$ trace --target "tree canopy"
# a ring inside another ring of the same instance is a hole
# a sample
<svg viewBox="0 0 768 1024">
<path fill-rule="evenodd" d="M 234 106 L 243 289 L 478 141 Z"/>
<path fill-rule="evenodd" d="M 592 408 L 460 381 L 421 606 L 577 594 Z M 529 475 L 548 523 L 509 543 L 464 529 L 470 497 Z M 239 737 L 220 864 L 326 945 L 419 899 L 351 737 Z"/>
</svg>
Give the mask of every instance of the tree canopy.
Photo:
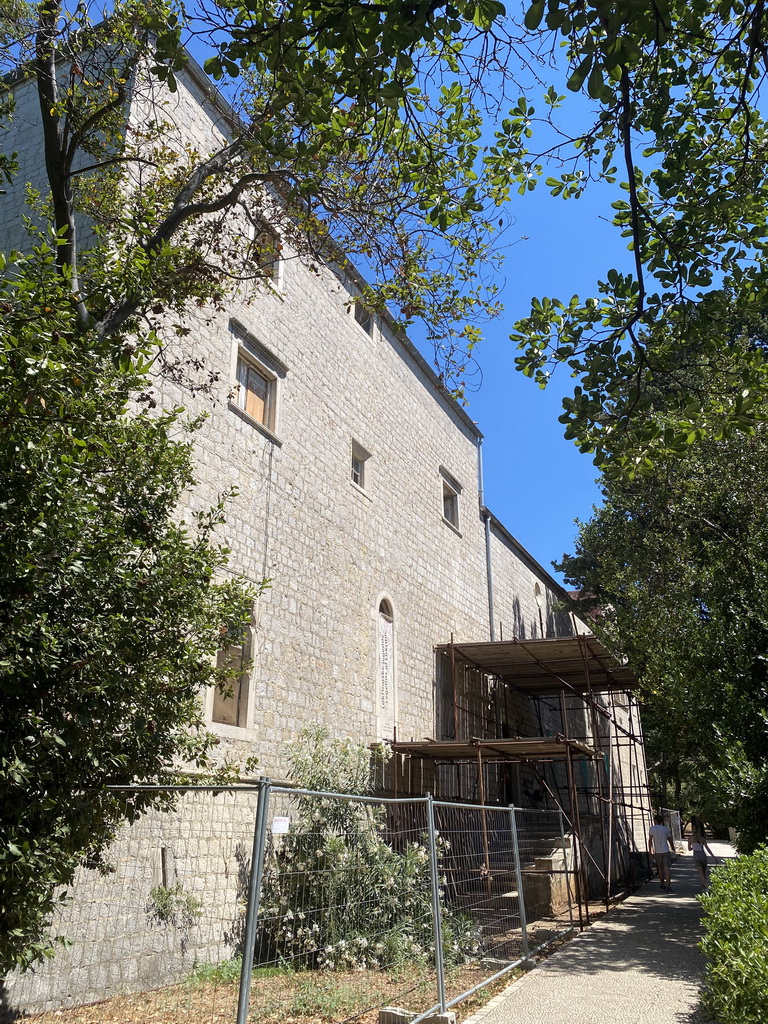
<svg viewBox="0 0 768 1024">
<path fill-rule="evenodd" d="M 544 386 L 554 366 L 564 363 L 577 379 L 574 395 L 565 402 L 566 433 L 607 472 L 632 474 L 649 470 L 657 457 L 678 453 L 697 440 L 748 429 L 765 419 L 766 367 L 763 348 L 735 345 L 730 324 L 746 322 L 766 307 L 766 127 L 762 94 L 767 72 L 763 2 L 666 2 L 650 4 L 537 0 L 527 9 L 525 24 L 544 41 L 563 40 L 569 60 L 568 90 L 585 92 L 597 108 L 597 118 L 583 130 L 555 139 L 546 161 L 536 150 L 531 152 L 532 177 L 542 175 L 554 195 L 579 196 L 593 179 L 619 183 L 625 195 L 613 203 L 613 221 L 630 246 L 634 267 L 630 273 L 607 268 L 592 297 L 534 299 L 530 314 L 518 322 L 512 337 L 521 345 L 520 367 Z M 710 371 L 719 386 L 690 393 L 658 383 L 674 378 L 685 363 Z M 557 174 L 551 173 L 553 155 L 566 164 Z M 551 102 L 569 109 L 563 96 Z"/>
<path fill-rule="evenodd" d="M 596 630 L 631 659 L 643 682 L 644 721 L 649 763 L 661 788 L 671 784 L 670 799 L 704 815 L 712 824 L 733 824 L 741 831 L 741 847 L 748 850 L 768 838 L 766 819 L 768 744 L 768 673 L 768 561 L 765 545 L 768 509 L 768 435 L 762 425 L 751 434 L 706 441 L 659 461 L 642 480 L 608 479 L 604 484 L 605 503 L 581 529 L 574 556 L 565 556 L 560 566 L 570 583 L 581 590 L 585 607 L 597 610 Z"/>
<path fill-rule="evenodd" d="M 498 113 L 512 80 L 514 39 L 498 20 L 504 8 L 494 0 L 448 4 L 295 3 L 199 4 L 183 8 L 158 0 L 148 5 L 129 0 L 116 4 L 107 23 L 91 25 L 87 3 L 71 12 L 57 0 L 13 7 L 13 24 L 26 27 L 0 48 L 5 72 L 32 73 L 40 98 L 52 222 L 58 234 L 57 262 L 67 270 L 82 322 L 107 335 L 142 319 L 154 330 L 151 310 L 160 301 L 178 312 L 187 301 L 214 298 L 227 289 L 264 276 L 265 256 L 258 231 L 248 240 L 242 220 L 264 218 L 282 234 L 285 254 L 309 262 L 359 260 L 371 282 L 365 301 L 406 326 L 417 318 L 424 324 L 446 384 L 461 390 L 463 355 L 478 341 L 478 324 L 499 312 L 493 269 L 511 181 L 525 173 L 518 158 L 526 128 L 521 116 L 499 133 L 492 151 L 482 148 L 483 113 Z M 146 118 L 139 132 L 125 133 L 126 107 L 162 84 L 173 91 L 189 58 L 187 46 L 202 59 L 228 102 L 228 137 L 212 141 L 209 152 L 169 143 L 163 118 Z M 110 253 L 109 265 L 83 253 L 78 212 L 95 224 Z M 497 90 L 484 92 L 484 76 L 493 68 Z M 127 180 L 133 182 L 129 208 L 120 196 Z M 225 238 L 239 237 L 235 258 Z"/>
</svg>

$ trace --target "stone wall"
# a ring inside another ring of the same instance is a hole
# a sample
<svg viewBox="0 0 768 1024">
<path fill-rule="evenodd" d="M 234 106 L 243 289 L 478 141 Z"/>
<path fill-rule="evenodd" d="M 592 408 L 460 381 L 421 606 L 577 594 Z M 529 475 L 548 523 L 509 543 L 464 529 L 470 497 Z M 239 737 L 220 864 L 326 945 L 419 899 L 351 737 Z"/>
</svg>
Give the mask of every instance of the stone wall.
<svg viewBox="0 0 768 1024">
<path fill-rule="evenodd" d="M 237 955 L 241 940 L 257 803 L 256 791 L 220 792 L 205 791 L 182 794 L 172 810 L 153 810 L 123 829 L 98 866 L 79 868 L 68 897 L 54 919 L 52 933 L 65 939 L 53 959 L 22 975 L 11 975 L 0 988 L 4 1013 L 37 1012 L 98 1001 L 113 995 L 149 990 L 186 978 L 197 964 L 217 964 Z"/>
<path fill-rule="evenodd" d="M 165 378 L 156 384 L 162 407 L 183 405 L 191 416 L 208 415 L 195 440 L 198 486 L 186 500 L 184 515 L 214 502 L 225 489 L 236 487 L 220 539 L 232 549 L 231 571 L 255 582 L 272 581 L 256 604 L 247 714 L 238 726 L 212 723 L 225 752 L 256 753 L 266 774 L 279 775 L 286 769 L 284 744 L 303 727 L 317 722 L 363 741 L 389 738 L 393 719 L 400 739 L 434 734 L 435 645 L 454 636 L 457 641 L 490 638 L 484 526 L 478 499 L 478 428 L 444 390 L 419 354 L 380 317 L 367 332 L 355 319 L 352 303 L 358 288 L 353 274 L 329 265 L 309 265 L 285 241 L 279 273 L 273 283 L 245 286 L 229 297 L 226 311 L 210 308 L 190 310 L 185 339 L 169 342 L 168 358 L 197 359 L 199 375 L 214 378 L 209 393 L 195 394 Z M 562 595 L 549 576 L 496 524 L 492 542 L 498 624 L 522 637 L 570 631 L 571 623 L 551 610 Z M 165 122 L 167 146 L 180 152 L 185 141 L 204 151 L 226 139 L 226 118 L 199 77 L 183 74 L 176 94 L 136 87 L 131 119 L 136 126 L 153 116 Z M 274 374 L 275 418 L 269 430 L 245 415 L 232 400 L 238 348 L 247 345 Z M 33 90 L 27 83 L 18 89 L 15 123 L 24 133 L 19 147 L 20 181 L 42 182 Z M 383 721 L 377 693 L 377 630 L 381 600 L 388 601 L 393 616 L 394 710 Z M 20 244 L 20 189 L 0 199 L 7 243 Z M 458 520 L 454 525 L 443 517 L 443 482 L 458 492 Z M 350 479 L 353 444 L 367 453 L 363 487 Z M 139 187 L 144 169 L 130 172 L 128 188 Z"/>
</svg>

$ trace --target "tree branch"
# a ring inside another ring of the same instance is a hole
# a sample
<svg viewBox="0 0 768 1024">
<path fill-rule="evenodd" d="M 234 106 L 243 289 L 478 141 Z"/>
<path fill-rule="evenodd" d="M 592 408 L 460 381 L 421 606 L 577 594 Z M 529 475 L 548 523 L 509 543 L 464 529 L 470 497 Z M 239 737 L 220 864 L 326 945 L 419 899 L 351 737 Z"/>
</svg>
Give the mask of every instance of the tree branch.
<svg viewBox="0 0 768 1024">
<path fill-rule="evenodd" d="M 82 326 L 88 326 L 90 317 L 80 295 L 77 262 L 77 237 L 73 199 L 69 177 L 67 173 L 66 125 L 57 109 L 60 101 L 57 78 L 55 39 L 60 6 L 59 0 L 44 0 L 40 7 L 35 42 L 35 57 L 34 64 L 43 133 L 46 170 L 51 193 L 57 238 L 56 265 L 62 275 L 68 274 L 77 306 L 78 318 Z"/>
<path fill-rule="evenodd" d="M 120 85 L 117 94 L 112 100 L 96 110 L 88 116 L 78 130 L 73 133 L 64 153 L 65 169 L 69 173 L 75 157 L 83 141 L 91 129 L 110 112 L 123 104 L 126 97 L 125 87 Z"/>
<path fill-rule="evenodd" d="M 242 141 L 238 139 L 195 168 L 177 195 L 171 210 L 148 239 L 140 246 L 150 257 L 163 247 L 188 220 L 221 211 L 234 205 L 241 194 L 254 185 L 276 180 L 276 172 L 252 172 L 242 175 L 229 190 L 213 200 L 193 202 L 195 194 L 209 178 L 225 172 L 231 164 L 232 160 L 242 152 Z M 116 332 L 141 307 L 142 295 L 133 292 L 111 308 L 94 327 L 100 337 L 106 337 Z"/>
<path fill-rule="evenodd" d="M 639 213 L 640 205 L 637 193 L 634 162 L 631 143 L 631 127 L 632 123 L 630 85 L 629 73 L 627 67 L 623 65 L 621 78 L 622 112 L 620 127 L 630 198 L 630 211 L 635 269 L 639 289 L 637 307 L 633 323 L 637 321 L 644 311 L 645 292 L 644 271 L 642 259 L 641 236 Z"/>
</svg>

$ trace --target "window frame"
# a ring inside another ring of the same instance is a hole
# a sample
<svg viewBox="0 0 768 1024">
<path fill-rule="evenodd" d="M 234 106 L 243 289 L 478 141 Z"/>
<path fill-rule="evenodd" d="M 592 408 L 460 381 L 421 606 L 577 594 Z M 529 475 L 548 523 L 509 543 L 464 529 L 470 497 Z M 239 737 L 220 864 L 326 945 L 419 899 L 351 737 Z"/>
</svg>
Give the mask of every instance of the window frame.
<svg viewBox="0 0 768 1024">
<path fill-rule="evenodd" d="M 352 301 L 350 311 L 356 324 L 360 327 L 369 338 L 373 338 L 376 326 L 376 316 L 374 312 L 367 307 L 360 296 L 356 296 Z"/>
<path fill-rule="evenodd" d="M 252 689 L 253 662 L 252 658 L 253 642 L 252 630 L 249 626 L 241 644 L 223 648 L 218 652 L 216 660 L 217 668 L 221 669 L 239 662 L 239 669 L 236 680 L 232 681 L 233 691 L 232 696 L 226 696 L 220 692 L 216 686 L 211 687 L 212 693 L 208 718 L 212 727 L 223 730 L 237 730 L 238 735 L 250 728 L 250 716 Z M 234 701 L 234 714 L 230 716 L 233 720 L 217 717 L 217 709 L 232 707 Z"/>
<path fill-rule="evenodd" d="M 441 514 L 443 522 L 458 534 L 461 534 L 461 524 L 460 497 L 463 489 L 461 485 L 444 467 L 440 467 L 439 473 L 440 485 Z M 455 518 L 446 514 L 447 502 L 452 502 L 455 510 Z"/>
<path fill-rule="evenodd" d="M 275 394 L 274 396 L 276 376 L 267 373 L 265 368 L 245 351 L 239 350 L 237 354 L 236 367 L 236 389 L 235 402 L 242 414 L 274 433 Z M 251 376 L 258 378 L 264 385 L 264 394 L 263 401 L 264 415 L 260 416 L 248 408 L 249 403 L 248 398 L 251 393 L 257 394 L 249 386 Z M 241 378 L 241 366 L 245 372 L 245 383 Z"/>
<path fill-rule="evenodd" d="M 351 443 L 350 481 L 353 486 L 364 493 L 368 495 L 368 464 L 371 457 L 371 453 L 361 445 L 354 438 Z M 355 464 L 358 463 L 360 470 L 360 480 L 355 480 Z"/>
<path fill-rule="evenodd" d="M 249 240 L 254 248 L 260 236 L 269 236 L 271 242 L 274 242 L 275 259 L 271 263 L 271 267 L 268 272 L 265 265 L 263 279 L 279 292 L 283 292 L 284 278 L 283 272 L 284 260 L 282 253 L 283 246 L 281 233 L 262 218 L 253 218 L 250 222 Z"/>
<path fill-rule="evenodd" d="M 277 432 L 279 421 L 281 383 L 287 372 L 287 368 L 259 342 L 238 321 L 230 320 L 229 329 L 232 336 L 231 368 L 232 390 L 230 394 L 229 407 L 248 423 L 257 429 L 275 443 L 280 444 Z M 243 388 L 240 378 L 240 370 L 241 364 L 253 372 L 266 383 L 266 417 L 261 419 L 246 408 L 248 390 Z"/>
<path fill-rule="evenodd" d="M 374 694 L 375 716 L 375 742 L 390 741 L 396 736 L 399 711 L 398 676 L 398 658 L 399 624 L 396 605 L 388 592 L 380 592 L 371 611 L 375 626 L 375 679 Z M 389 699 L 385 709 L 382 705 L 383 697 L 383 633 L 386 625 L 389 636 L 386 679 Z"/>
</svg>

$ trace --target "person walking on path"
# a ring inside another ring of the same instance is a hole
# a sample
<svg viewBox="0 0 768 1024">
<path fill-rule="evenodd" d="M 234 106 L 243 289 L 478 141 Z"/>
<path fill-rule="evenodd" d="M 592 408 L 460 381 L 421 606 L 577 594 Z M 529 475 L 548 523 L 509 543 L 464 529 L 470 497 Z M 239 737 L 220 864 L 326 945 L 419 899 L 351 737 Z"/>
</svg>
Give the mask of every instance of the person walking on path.
<svg viewBox="0 0 768 1024">
<path fill-rule="evenodd" d="M 663 823 L 663 817 L 657 813 L 654 820 L 655 824 L 649 829 L 649 849 L 655 861 L 659 878 L 661 889 L 667 893 L 671 894 L 671 857 L 675 850 L 671 832 Z"/>
<path fill-rule="evenodd" d="M 690 818 L 690 825 L 692 834 L 697 832 L 701 837 L 705 836 L 705 829 L 704 822 L 696 814 L 692 814 Z"/>
<path fill-rule="evenodd" d="M 693 852 L 693 859 L 703 890 L 708 889 L 708 864 L 707 853 L 711 857 L 713 861 L 717 860 L 709 846 L 700 832 L 694 831 L 688 840 L 688 848 Z"/>
<path fill-rule="evenodd" d="M 682 857 L 675 867 L 675 894 L 666 897 L 652 883 L 643 887 L 602 916 L 512 984 L 463 1024 L 715 1024 L 699 1003 L 707 963 L 700 949 L 702 908 L 697 897 L 700 887 L 691 856 Z M 718 861 L 736 856 L 729 844 L 709 841 Z"/>
</svg>

